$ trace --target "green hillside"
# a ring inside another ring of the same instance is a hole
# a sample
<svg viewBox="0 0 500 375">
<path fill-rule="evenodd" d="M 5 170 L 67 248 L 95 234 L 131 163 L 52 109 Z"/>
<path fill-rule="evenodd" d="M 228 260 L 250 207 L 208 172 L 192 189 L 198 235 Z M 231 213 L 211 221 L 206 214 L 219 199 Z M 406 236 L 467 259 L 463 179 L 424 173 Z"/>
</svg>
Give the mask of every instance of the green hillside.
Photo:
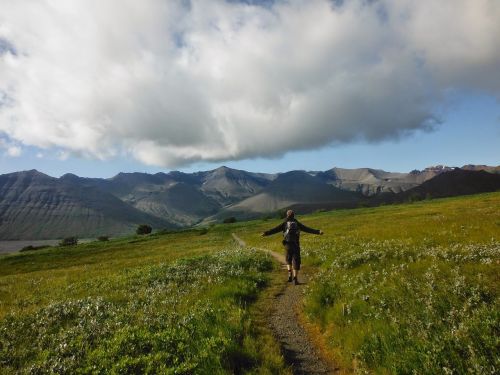
<svg viewBox="0 0 500 375">
<path fill-rule="evenodd" d="M 264 254 L 236 247 L 225 227 L 207 232 L 191 231 L 98 243 L 0 257 L 0 373 L 8 373 L 180 373 L 230 373 L 246 370 L 261 373 L 286 373 L 278 348 L 268 333 L 256 325 L 249 309 L 259 293 L 267 284 L 273 264 Z"/>
<path fill-rule="evenodd" d="M 305 263 L 317 269 L 313 282 L 308 285 L 304 307 L 306 317 L 319 326 L 324 340 L 338 363 L 345 369 L 369 370 L 378 373 L 474 373 L 478 374 L 497 373 L 500 367 L 498 352 L 500 325 L 499 283 L 500 265 L 500 192 L 473 196 L 427 201 L 411 204 L 347 211 L 328 212 L 300 218 L 305 224 L 325 231 L 324 237 L 304 234 L 301 242 Z M 247 231 L 241 231 L 240 236 L 255 246 L 279 249 L 278 239 L 258 238 Z M 278 222 L 268 222 L 251 229 L 263 230 Z"/>
<path fill-rule="evenodd" d="M 213 226 L 208 229 L 130 238 L 22 253 L 0 257 L 0 373 L 236 373 L 289 373 L 276 344 L 262 320 L 262 299 L 273 282 L 285 277 L 270 258 L 257 250 L 238 248 L 230 236 L 233 231 L 250 245 L 282 251 L 279 236 L 259 238 L 261 232 L 278 224 L 275 220 Z M 325 236 L 302 235 L 304 267 L 314 270 L 314 279 L 305 288 L 304 317 L 318 327 L 319 338 L 344 371 L 365 370 L 381 373 L 461 373 L 493 373 L 499 370 L 498 349 L 499 328 L 500 192 L 480 195 L 373 208 L 334 211 L 299 217 L 304 224 L 324 230 Z"/>
</svg>

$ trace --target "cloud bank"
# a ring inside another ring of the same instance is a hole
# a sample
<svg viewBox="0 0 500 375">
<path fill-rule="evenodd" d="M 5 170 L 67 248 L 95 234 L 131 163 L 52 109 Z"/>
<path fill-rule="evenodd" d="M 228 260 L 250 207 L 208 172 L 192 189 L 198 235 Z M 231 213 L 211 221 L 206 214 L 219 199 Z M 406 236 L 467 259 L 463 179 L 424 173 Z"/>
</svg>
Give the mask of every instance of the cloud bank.
<svg viewBox="0 0 500 375">
<path fill-rule="evenodd" d="M 326 0 L 267 1 L 260 5 L 253 2 L 192 0 L 152 1 L 119 0 L 29 1 L 3 0 L 0 6 L 0 134 L 14 142 L 46 149 L 54 148 L 85 157 L 105 159 L 129 154 L 146 164 L 175 167 L 198 161 L 218 161 L 279 156 L 286 152 L 360 140 L 376 141 L 400 136 L 417 129 L 431 129 L 438 120 L 436 110 L 450 91 L 462 90 L 500 96 L 500 2 L 496 0 L 379 0 L 330 1 Z"/>
</svg>

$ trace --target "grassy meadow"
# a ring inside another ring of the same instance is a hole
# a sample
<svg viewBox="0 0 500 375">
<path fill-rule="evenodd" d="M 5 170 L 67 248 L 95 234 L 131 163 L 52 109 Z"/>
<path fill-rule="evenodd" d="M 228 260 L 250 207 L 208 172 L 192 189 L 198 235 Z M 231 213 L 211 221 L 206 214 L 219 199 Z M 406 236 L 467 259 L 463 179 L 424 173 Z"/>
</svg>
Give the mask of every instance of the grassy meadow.
<svg viewBox="0 0 500 375">
<path fill-rule="evenodd" d="M 197 230 L 138 238 L 138 237 L 23 253 L 0 258 L 0 370 L 1 374 L 28 373 L 157 373 L 174 374 L 211 373 L 287 373 L 278 347 L 269 334 L 255 324 L 249 308 L 266 285 L 274 265 L 263 253 L 238 248 L 232 241 L 227 227 L 207 232 Z"/>
<path fill-rule="evenodd" d="M 0 373 L 186 373 L 216 374 L 223 373 L 289 373 L 276 344 L 262 320 L 262 296 L 268 293 L 270 282 L 285 277 L 269 257 L 256 250 L 238 248 L 230 237 L 233 231 L 251 246 L 282 251 L 279 236 L 259 238 L 261 232 L 278 224 L 278 219 L 212 226 L 208 230 L 196 230 L 96 242 L 70 247 L 39 250 L 0 257 Z M 298 217 L 305 225 L 324 230 L 325 236 L 302 234 L 303 263 L 313 277 L 305 287 L 304 318 L 318 327 L 318 334 L 344 372 L 442 374 L 463 373 L 487 374 L 499 372 L 500 316 L 499 299 L 500 249 L 500 192 L 473 196 L 417 202 L 410 204 L 325 212 Z"/>
<path fill-rule="evenodd" d="M 303 235 L 301 242 L 305 264 L 314 269 L 314 278 L 307 286 L 304 309 L 307 319 L 318 325 L 330 351 L 342 368 L 362 373 L 474 374 L 494 374 L 500 371 L 500 306 L 499 302 L 500 248 L 500 192 L 399 205 L 348 211 L 327 212 L 300 218 L 306 225 L 324 230 L 325 236 Z M 279 249 L 279 241 L 267 238 L 258 240 L 250 233 L 243 231 L 239 234 L 254 246 Z M 257 227 L 262 230 L 277 223 L 270 222 Z"/>
</svg>

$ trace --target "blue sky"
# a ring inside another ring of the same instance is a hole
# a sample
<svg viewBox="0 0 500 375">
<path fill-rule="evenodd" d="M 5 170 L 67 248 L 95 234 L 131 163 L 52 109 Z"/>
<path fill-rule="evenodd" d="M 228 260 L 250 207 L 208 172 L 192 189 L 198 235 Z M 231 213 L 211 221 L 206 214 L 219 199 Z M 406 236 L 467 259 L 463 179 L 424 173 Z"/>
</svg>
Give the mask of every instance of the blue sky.
<svg viewBox="0 0 500 375">
<path fill-rule="evenodd" d="M 492 0 L 363 1 L 298 0 L 278 1 L 173 0 L 169 2 L 137 2 L 133 0 L 111 0 L 89 7 L 87 1 L 39 3 L 36 7 L 12 0 L 0 3 L 0 99 L 0 174 L 33 168 L 56 177 L 68 172 L 87 177 L 111 177 L 119 172 L 200 171 L 224 166 L 258 172 L 282 172 L 294 169 L 326 170 L 335 166 L 347 168 L 369 167 L 402 172 L 434 165 L 499 164 L 500 124 L 500 2 Z"/>
</svg>

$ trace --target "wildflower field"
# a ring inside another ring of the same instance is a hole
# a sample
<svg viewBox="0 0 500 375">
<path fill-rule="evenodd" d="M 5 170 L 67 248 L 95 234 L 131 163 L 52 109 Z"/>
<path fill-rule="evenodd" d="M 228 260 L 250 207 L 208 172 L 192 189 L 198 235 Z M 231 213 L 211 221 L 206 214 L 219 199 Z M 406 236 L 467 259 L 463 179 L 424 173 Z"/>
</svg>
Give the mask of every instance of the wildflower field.
<svg viewBox="0 0 500 375">
<path fill-rule="evenodd" d="M 258 250 L 238 248 L 230 236 L 233 231 L 251 246 L 281 251 L 280 236 L 259 238 L 261 232 L 278 224 L 279 219 L 216 225 L 207 229 L 148 235 L 0 256 L 0 374 L 32 373 L 120 373 L 205 374 L 241 373 L 288 374 L 290 370 L 280 353 L 279 346 L 262 321 L 263 301 L 271 282 L 284 282 L 286 276 L 268 256 Z M 312 278 L 303 288 L 304 294 L 303 317 L 315 326 L 329 353 L 345 373 L 494 374 L 499 372 L 500 320 L 499 295 L 500 253 L 500 192 L 473 196 L 425 201 L 410 204 L 325 212 L 297 217 L 303 224 L 324 230 L 325 236 L 303 234 L 301 239 L 304 268 Z"/>
<path fill-rule="evenodd" d="M 298 218 L 307 225 L 324 230 L 325 236 L 302 235 L 302 254 L 306 264 L 315 269 L 313 280 L 307 286 L 304 309 L 306 318 L 319 326 L 332 355 L 343 368 L 362 373 L 473 374 L 497 374 L 500 370 L 500 306 L 499 302 L 500 274 L 500 193 L 427 201 L 412 204 L 346 211 L 330 212 Z M 265 239 L 257 240 L 248 235 L 246 239 L 258 247 L 277 247 L 276 241 Z"/>
<path fill-rule="evenodd" d="M 286 373 L 279 350 L 271 338 L 256 327 L 248 309 L 266 283 L 274 264 L 262 253 L 241 249 L 232 244 L 229 233 L 222 230 L 210 233 L 196 231 L 84 245 L 71 248 L 46 250 L 0 258 L 1 275 L 0 280 L 1 311 L 0 326 L 0 373 L 59 373 L 64 374 L 87 373 L 116 373 L 209 374 L 245 372 L 250 373 Z"/>
</svg>

